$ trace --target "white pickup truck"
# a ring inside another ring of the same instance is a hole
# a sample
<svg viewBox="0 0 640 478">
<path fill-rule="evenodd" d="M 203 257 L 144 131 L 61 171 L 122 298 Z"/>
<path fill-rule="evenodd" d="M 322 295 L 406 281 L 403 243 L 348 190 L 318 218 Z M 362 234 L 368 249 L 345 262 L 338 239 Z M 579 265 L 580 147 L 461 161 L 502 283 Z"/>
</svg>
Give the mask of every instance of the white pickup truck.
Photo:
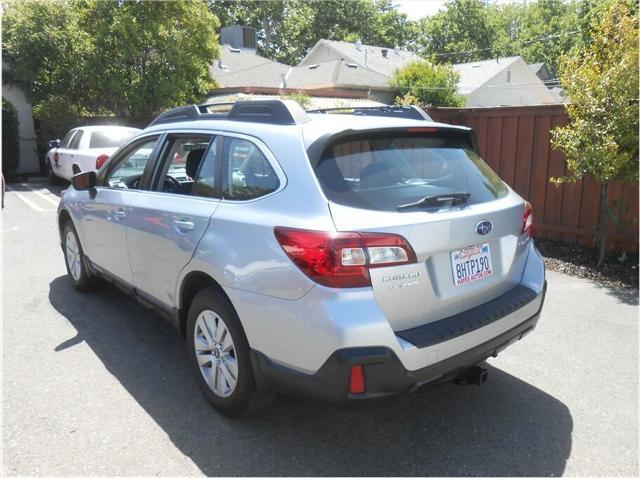
<svg viewBox="0 0 640 478">
<path fill-rule="evenodd" d="M 56 182 L 59 178 L 70 180 L 73 175 L 82 172 L 99 169 L 114 152 L 129 138 L 141 130 L 138 129 L 118 126 L 87 126 L 71 129 L 62 140 L 54 140 L 49 142 L 49 149 L 46 160 L 47 172 L 51 182 Z"/>
</svg>

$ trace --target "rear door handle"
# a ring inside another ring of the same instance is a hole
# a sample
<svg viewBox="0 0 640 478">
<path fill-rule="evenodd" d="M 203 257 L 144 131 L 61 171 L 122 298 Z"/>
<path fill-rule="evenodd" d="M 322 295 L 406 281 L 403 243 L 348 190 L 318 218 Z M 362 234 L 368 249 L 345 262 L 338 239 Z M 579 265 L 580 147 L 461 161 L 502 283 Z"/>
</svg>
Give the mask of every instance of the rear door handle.
<svg viewBox="0 0 640 478">
<path fill-rule="evenodd" d="M 120 208 L 114 212 L 114 215 L 115 219 L 119 221 L 125 219 L 127 215 L 126 211 L 124 209 Z"/>
<path fill-rule="evenodd" d="M 195 224 L 192 222 L 188 220 L 175 220 L 174 222 L 174 226 L 181 232 L 187 232 L 191 231 L 195 229 Z"/>
</svg>

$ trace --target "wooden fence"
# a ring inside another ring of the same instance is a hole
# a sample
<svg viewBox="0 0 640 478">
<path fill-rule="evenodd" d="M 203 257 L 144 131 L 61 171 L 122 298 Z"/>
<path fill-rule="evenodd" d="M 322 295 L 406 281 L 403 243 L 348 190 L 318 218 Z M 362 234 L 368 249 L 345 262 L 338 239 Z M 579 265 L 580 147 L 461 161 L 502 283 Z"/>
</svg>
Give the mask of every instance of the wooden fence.
<svg viewBox="0 0 640 478">
<path fill-rule="evenodd" d="M 548 106 L 540 106 L 463 109 L 435 109 L 428 112 L 435 121 L 472 127 L 476 133 L 481 154 L 492 168 L 512 187 L 521 195 L 532 203 L 534 210 L 534 226 L 539 237 L 568 242 L 576 242 L 591 247 L 595 244 L 597 219 L 600 205 L 600 187 L 593 179 L 587 178 L 577 183 L 557 186 L 549 182 L 549 178 L 563 176 L 567 172 L 564 155 L 550 146 L 550 132 L 553 128 L 567 124 L 568 118 L 563 105 Z M 609 218 L 610 248 L 638 252 L 638 184 L 613 183 L 609 189 L 609 205 L 615 218 Z"/>
</svg>

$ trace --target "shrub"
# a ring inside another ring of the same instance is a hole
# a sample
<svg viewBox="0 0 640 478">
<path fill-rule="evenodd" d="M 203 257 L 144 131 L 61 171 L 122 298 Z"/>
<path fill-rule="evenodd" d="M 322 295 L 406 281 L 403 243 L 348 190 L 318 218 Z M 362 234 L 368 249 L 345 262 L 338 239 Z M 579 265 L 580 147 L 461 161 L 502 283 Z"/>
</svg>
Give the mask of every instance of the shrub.
<svg viewBox="0 0 640 478">
<path fill-rule="evenodd" d="M 16 110 L 13 104 L 3 97 L 2 100 L 2 172 L 6 179 L 10 179 L 15 175 L 19 161 L 19 123 Z"/>
</svg>

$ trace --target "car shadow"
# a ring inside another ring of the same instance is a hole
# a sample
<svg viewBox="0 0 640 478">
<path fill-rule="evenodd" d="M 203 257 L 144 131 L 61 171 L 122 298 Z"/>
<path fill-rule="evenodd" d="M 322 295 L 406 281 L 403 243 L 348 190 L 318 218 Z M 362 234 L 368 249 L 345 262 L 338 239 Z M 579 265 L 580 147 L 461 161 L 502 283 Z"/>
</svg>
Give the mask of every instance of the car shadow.
<svg viewBox="0 0 640 478">
<path fill-rule="evenodd" d="M 34 189 L 42 191 L 47 191 L 58 198 L 60 198 L 62 191 L 66 189 L 70 185 L 66 184 L 53 185 L 45 183 L 14 183 L 10 185 L 13 191 L 29 193 Z"/>
<path fill-rule="evenodd" d="M 237 420 L 227 419 L 216 413 L 200 393 L 186 359 L 184 342 L 172 326 L 109 285 L 92 294 L 83 295 L 73 289 L 65 276 L 50 282 L 49 302 L 76 328 L 77 335 L 54 347 L 60 353 L 84 341 L 128 392 L 164 430 L 175 445 L 207 475 L 486 475 L 561 475 L 570 452 L 573 422 L 569 409 L 554 397 L 490 365 L 489 383 L 480 387 L 445 385 L 429 388 L 424 392 L 356 407 L 339 408 L 312 401 L 281 397 L 261 415 Z"/>
</svg>

